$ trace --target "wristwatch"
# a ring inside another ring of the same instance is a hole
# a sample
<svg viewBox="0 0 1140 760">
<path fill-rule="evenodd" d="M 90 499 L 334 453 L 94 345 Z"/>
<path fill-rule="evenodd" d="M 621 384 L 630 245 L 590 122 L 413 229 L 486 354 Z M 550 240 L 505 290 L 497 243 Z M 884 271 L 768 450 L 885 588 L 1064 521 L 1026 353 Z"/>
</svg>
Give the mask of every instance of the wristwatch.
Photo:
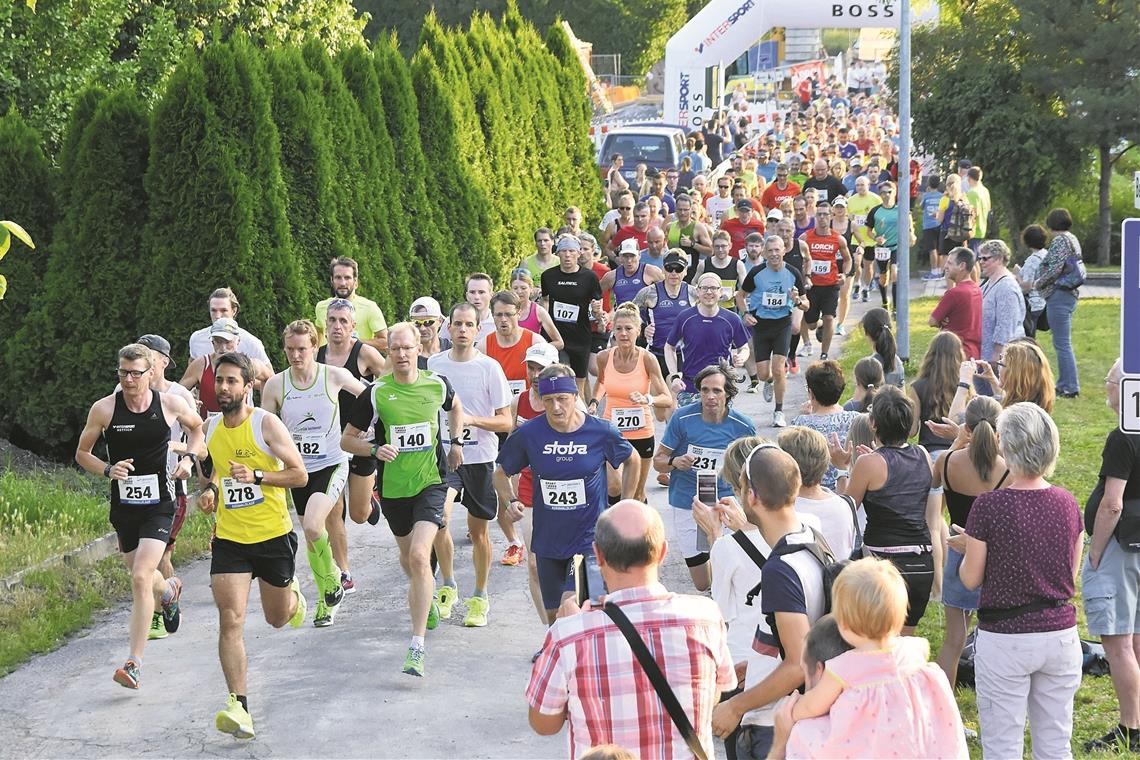
<svg viewBox="0 0 1140 760">
<path fill-rule="evenodd" d="M 109 461 L 105 466 L 103 473 L 104 477 L 110 478 L 111 470 L 113 465 Z"/>
<path fill-rule="evenodd" d="M 254 481 L 253 481 L 255 485 L 261 485 L 264 477 L 264 472 L 259 469 L 253 470 Z"/>
</svg>

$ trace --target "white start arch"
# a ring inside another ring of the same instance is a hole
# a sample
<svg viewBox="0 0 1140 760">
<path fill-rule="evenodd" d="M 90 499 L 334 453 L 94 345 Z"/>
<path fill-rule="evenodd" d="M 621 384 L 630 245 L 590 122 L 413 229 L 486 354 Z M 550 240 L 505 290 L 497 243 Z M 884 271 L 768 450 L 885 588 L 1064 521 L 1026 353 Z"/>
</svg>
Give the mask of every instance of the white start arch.
<svg viewBox="0 0 1140 760">
<path fill-rule="evenodd" d="M 664 122 L 697 129 L 717 105 L 712 97 L 720 88 L 710 88 L 706 83 L 708 69 L 734 60 L 773 28 L 900 28 L 900 6 L 895 0 L 712 0 L 667 42 L 665 54 Z M 937 3 L 931 3 L 919 14 L 911 15 L 914 24 L 937 19 Z M 723 76 L 717 70 L 715 78 Z"/>
</svg>

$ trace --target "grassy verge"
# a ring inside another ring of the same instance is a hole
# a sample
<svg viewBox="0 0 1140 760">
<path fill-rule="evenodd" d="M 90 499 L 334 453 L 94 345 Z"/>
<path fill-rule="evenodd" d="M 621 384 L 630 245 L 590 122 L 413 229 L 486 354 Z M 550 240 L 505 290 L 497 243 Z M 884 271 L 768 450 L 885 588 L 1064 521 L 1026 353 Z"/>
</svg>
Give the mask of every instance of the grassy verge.
<svg viewBox="0 0 1140 760">
<path fill-rule="evenodd" d="M 1119 299 L 1081 299 L 1074 320 L 1074 342 L 1082 390 L 1078 399 L 1057 399 L 1053 416 L 1060 432 L 1062 452 L 1052 482 L 1071 491 L 1083 505 L 1096 483 L 1105 436 L 1117 424 L 1115 416 L 1104 404 L 1103 379 L 1119 351 Z M 1117 700 L 1109 677 L 1085 677 L 1077 694 L 1074 707 L 1074 749 L 1080 757 L 1079 747 L 1086 741 L 1102 735 L 1117 723 Z M 915 377 L 927 347 L 936 331 L 926 323 L 938 299 L 924 298 L 911 301 L 910 361 L 907 370 L 908 379 Z M 932 657 L 942 645 L 944 619 L 940 605 L 931 604 L 916 633 L 929 639 Z M 839 361 L 850 383 L 855 361 L 874 352 L 856 330 Z M 967 726 L 977 729 L 977 711 L 974 691 L 960 688 L 957 693 L 958 703 Z M 1040 333 L 1038 338 L 1053 367 L 1057 367 L 1049 333 Z M 1078 603 L 1079 624 L 1082 637 L 1088 638 L 1083 610 Z M 971 744 L 971 757 L 981 757 L 980 746 Z"/>
<path fill-rule="evenodd" d="M 20 476 L 9 470 L 0 475 L 0 576 L 4 577 L 83 545 L 110 531 L 105 482 L 71 470 Z M 26 575 L 22 586 L 0 596 L 0 675 L 6 674 L 33 655 L 50 651 L 64 643 L 68 637 L 89 625 L 97 612 L 130 598 L 130 581 L 120 558 L 116 555 L 91 566 L 75 567 L 61 563 Z M 174 561 L 177 566 L 201 554 L 207 546 L 212 524 L 206 516 L 193 510 L 177 540 Z"/>
</svg>

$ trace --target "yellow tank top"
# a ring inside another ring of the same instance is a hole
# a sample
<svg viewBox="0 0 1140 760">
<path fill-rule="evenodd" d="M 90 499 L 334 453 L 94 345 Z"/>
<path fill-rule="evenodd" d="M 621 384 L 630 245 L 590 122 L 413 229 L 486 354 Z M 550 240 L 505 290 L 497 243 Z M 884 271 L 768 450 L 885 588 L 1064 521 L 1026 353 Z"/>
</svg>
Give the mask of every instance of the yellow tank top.
<svg viewBox="0 0 1140 760">
<path fill-rule="evenodd" d="M 221 415 L 213 419 L 207 425 L 206 443 L 219 480 L 219 489 L 215 533 L 217 537 L 243 544 L 252 544 L 278 537 L 292 531 L 293 527 L 288 511 L 285 489 L 281 487 L 238 483 L 230 478 L 230 460 L 266 472 L 280 471 L 283 465 L 269 450 L 262 433 L 264 415 L 268 413 L 261 409 L 255 409 L 237 428 L 227 428 Z"/>
</svg>

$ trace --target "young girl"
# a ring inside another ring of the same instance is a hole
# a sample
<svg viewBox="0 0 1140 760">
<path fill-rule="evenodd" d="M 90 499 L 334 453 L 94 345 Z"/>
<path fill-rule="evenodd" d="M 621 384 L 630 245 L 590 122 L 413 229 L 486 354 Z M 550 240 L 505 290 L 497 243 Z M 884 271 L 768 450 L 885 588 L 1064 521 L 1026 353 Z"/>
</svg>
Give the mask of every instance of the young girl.
<svg viewBox="0 0 1140 760">
<path fill-rule="evenodd" d="M 861 326 L 867 339 L 875 350 L 874 358 L 882 365 L 887 383 L 902 388 L 905 381 L 905 371 L 901 360 L 898 355 L 896 341 L 892 331 L 890 315 L 885 308 L 875 307 L 865 313 L 861 322 Z"/>
<path fill-rule="evenodd" d="M 882 365 L 873 357 L 865 357 L 857 362 L 854 368 L 855 390 L 853 397 L 842 407 L 847 411 L 866 412 L 871 403 L 875 390 L 882 387 L 885 381 Z"/>
<path fill-rule="evenodd" d="M 854 648 L 827 661 L 823 678 L 792 705 L 791 719 L 797 721 L 828 715 L 830 720 L 794 726 L 789 741 L 787 757 L 916 757 L 931 758 L 964 757 L 968 755 L 960 714 L 946 677 L 935 664 L 928 662 L 929 646 L 925 639 L 899 636 L 907 611 L 907 590 L 899 571 L 889 562 L 868 557 L 851 564 L 835 579 L 832 612 L 841 635 Z"/>
</svg>

